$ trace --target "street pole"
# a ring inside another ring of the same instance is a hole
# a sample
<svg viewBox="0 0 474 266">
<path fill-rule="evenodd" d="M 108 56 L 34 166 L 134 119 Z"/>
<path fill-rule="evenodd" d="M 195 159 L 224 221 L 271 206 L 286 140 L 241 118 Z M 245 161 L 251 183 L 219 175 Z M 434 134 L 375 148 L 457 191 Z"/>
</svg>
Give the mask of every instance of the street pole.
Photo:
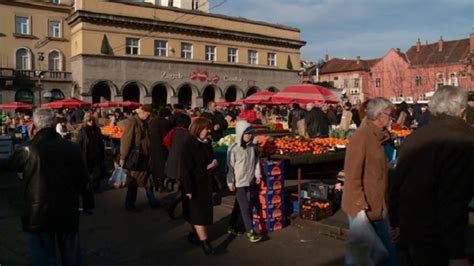
<svg viewBox="0 0 474 266">
<path fill-rule="evenodd" d="M 39 107 L 41 107 L 42 101 L 42 95 L 41 80 L 44 76 L 44 74 L 41 70 L 41 63 L 44 59 L 44 54 L 43 52 L 39 52 L 38 55 L 38 66 L 39 70 L 35 71 L 35 73 L 38 78 L 38 82 L 39 100 Z"/>
</svg>

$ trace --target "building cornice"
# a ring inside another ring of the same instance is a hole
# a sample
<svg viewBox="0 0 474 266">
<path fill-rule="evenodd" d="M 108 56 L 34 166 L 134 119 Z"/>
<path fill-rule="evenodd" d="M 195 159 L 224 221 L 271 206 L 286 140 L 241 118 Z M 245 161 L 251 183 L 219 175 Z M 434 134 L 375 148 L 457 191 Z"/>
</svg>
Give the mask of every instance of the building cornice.
<svg viewBox="0 0 474 266">
<path fill-rule="evenodd" d="M 67 18 L 67 20 L 70 26 L 76 25 L 77 23 L 86 22 L 96 24 L 106 24 L 131 28 L 142 29 L 166 32 L 181 33 L 218 38 L 264 44 L 299 49 L 307 43 L 305 41 L 272 37 L 263 35 L 219 29 L 211 27 L 191 25 L 160 21 L 149 19 L 117 15 L 105 14 L 80 10 L 77 11 Z"/>
<path fill-rule="evenodd" d="M 65 13 L 69 13 L 72 11 L 72 7 L 67 5 L 61 5 L 48 3 L 44 2 L 22 1 L 0 0 L 0 5 L 6 5 L 20 7 L 36 9 L 46 10 Z"/>
<path fill-rule="evenodd" d="M 296 70 L 283 69 L 275 68 L 271 68 L 263 66 L 257 67 L 246 65 L 232 64 L 213 62 L 209 62 L 195 61 L 174 59 L 159 57 L 161 58 L 150 58 L 134 56 L 121 56 L 113 55 L 91 54 L 81 54 L 71 57 L 70 60 L 71 62 L 83 57 L 85 58 L 87 57 L 107 59 L 112 59 L 132 61 L 145 61 L 150 62 L 169 63 L 173 63 L 192 64 L 197 65 L 217 67 L 236 68 L 259 70 L 275 71 L 282 72 L 292 72 L 297 74 L 300 71 Z"/>
</svg>

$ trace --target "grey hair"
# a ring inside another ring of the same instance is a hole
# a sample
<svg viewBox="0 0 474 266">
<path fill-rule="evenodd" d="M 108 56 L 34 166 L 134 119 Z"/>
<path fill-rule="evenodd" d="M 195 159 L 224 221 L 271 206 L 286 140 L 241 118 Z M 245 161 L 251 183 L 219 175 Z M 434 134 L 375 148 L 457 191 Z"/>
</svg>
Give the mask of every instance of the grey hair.
<svg viewBox="0 0 474 266">
<path fill-rule="evenodd" d="M 55 112 L 51 109 L 47 108 L 39 108 L 34 111 L 33 116 L 33 122 L 35 126 L 38 130 L 46 128 L 53 127 L 56 125 L 56 116 Z"/>
<path fill-rule="evenodd" d="M 367 107 L 366 115 L 368 119 L 373 120 L 377 120 L 378 116 L 385 112 L 386 108 L 393 108 L 394 105 L 388 100 L 385 98 L 381 97 L 377 97 L 372 99 L 368 102 Z"/>
<path fill-rule="evenodd" d="M 441 86 L 435 93 L 432 98 L 428 105 L 432 114 L 437 115 L 445 114 L 451 116 L 459 116 L 461 109 L 467 107 L 467 100 L 468 96 L 466 91 L 463 88 L 454 86 Z"/>
</svg>

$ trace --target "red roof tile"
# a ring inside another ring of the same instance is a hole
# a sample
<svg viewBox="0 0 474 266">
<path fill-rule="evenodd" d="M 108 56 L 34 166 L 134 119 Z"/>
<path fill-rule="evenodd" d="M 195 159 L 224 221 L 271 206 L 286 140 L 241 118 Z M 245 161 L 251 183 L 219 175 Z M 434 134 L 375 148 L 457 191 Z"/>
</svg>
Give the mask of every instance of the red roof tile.
<svg viewBox="0 0 474 266">
<path fill-rule="evenodd" d="M 362 71 L 369 71 L 372 66 L 380 60 L 380 59 L 363 60 L 361 59 L 359 63 L 360 64 L 357 64 L 357 60 L 350 60 L 335 58 L 330 60 L 323 65 L 320 70 L 320 74 L 332 73 L 339 72 Z"/>
<path fill-rule="evenodd" d="M 443 64 L 458 63 L 467 57 L 470 53 L 470 44 L 469 39 L 462 39 L 458 40 L 448 41 L 443 41 L 443 48 L 441 52 L 438 51 L 438 42 L 426 45 L 421 45 L 421 49 L 420 52 L 416 52 L 416 45 L 412 46 L 406 53 L 410 62 L 412 66 L 430 65 Z"/>
</svg>

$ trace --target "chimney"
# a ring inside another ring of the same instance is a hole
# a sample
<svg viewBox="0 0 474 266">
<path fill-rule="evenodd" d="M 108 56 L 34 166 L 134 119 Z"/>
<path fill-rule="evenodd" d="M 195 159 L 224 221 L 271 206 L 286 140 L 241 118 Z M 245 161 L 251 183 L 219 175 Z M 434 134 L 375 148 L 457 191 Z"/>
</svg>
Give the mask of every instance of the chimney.
<svg viewBox="0 0 474 266">
<path fill-rule="evenodd" d="M 419 37 L 418 40 L 416 44 L 416 51 L 418 54 L 421 50 L 421 43 Z"/>
<path fill-rule="evenodd" d="M 329 60 L 329 56 L 327 50 L 324 57 L 324 62 L 328 62 Z"/>
<path fill-rule="evenodd" d="M 397 48 L 395 49 L 397 53 L 400 53 L 401 52 L 400 48 Z"/>
<path fill-rule="evenodd" d="M 438 52 L 442 52 L 443 50 L 443 41 L 442 36 L 440 36 L 440 40 L 438 42 Z"/>
<path fill-rule="evenodd" d="M 474 52 L 474 28 L 473 31 L 470 35 L 470 51 L 472 55 Z"/>
<path fill-rule="evenodd" d="M 357 64 L 360 64 L 360 56 L 357 56 Z"/>
</svg>

